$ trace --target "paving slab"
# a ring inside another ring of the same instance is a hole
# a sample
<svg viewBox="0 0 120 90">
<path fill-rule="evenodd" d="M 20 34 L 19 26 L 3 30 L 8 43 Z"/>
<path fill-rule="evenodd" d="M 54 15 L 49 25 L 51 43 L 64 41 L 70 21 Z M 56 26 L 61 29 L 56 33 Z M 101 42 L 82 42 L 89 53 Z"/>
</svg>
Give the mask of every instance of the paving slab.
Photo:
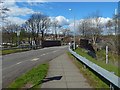
<svg viewBox="0 0 120 90">
<path fill-rule="evenodd" d="M 63 89 L 67 88 L 67 90 L 71 88 L 92 88 L 87 82 L 87 81 L 80 72 L 78 68 L 73 63 L 67 55 L 65 52 L 64 54 L 63 54 L 60 56 L 54 59 L 49 62 L 49 68 L 48 73 L 45 79 L 46 81 L 42 84 L 41 88 L 63 88 Z"/>
</svg>

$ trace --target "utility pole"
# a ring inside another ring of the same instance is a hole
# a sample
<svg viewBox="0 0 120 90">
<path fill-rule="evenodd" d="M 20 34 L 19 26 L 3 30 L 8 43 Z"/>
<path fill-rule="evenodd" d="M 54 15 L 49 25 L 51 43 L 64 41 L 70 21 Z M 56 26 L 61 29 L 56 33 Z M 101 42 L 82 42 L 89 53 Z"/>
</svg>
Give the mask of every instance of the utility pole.
<svg viewBox="0 0 120 90">
<path fill-rule="evenodd" d="M 74 51 L 76 49 L 75 38 L 75 15 L 74 18 Z"/>
</svg>

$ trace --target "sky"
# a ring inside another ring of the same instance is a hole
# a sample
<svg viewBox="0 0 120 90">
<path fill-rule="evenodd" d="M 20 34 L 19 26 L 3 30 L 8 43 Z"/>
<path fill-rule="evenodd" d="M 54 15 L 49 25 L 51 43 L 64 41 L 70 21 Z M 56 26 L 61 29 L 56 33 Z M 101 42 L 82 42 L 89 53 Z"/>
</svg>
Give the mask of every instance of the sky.
<svg viewBox="0 0 120 90">
<path fill-rule="evenodd" d="M 55 2 L 39 3 L 35 4 L 34 2 L 32 3 L 33 5 L 28 4 L 30 3 L 22 2 L 17 2 L 16 5 L 21 8 L 28 8 L 34 11 L 35 12 L 41 12 L 51 17 L 63 16 L 68 19 L 73 19 L 74 15 L 76 19 L 80 19 L 86 17 L 87 15 L 93 13 L 91 12 L 99 11 L 100 15 L 105 18 L 108 18 L 106 17 L 112 18 L 115 11 L 114 11 L 116 7 L 117 9 L 117 2 Z M 27 16 L 20 16 L 20 18 L 25 19 L 26 19 L 30 16 L 29 15 Z M 71 11 L 68 10 L 71 9 Z"/>
<path fill-rule="evenodd" d="M 17 24 L 21 24 L 23 23 L 28 19 L 29 19 L 32 14 L 38 12 L 42 13 L 49 16 L 52 19 L 57 19 L 61 25 L 70 25 L 68 26 L 73 27 L 73 18 L 75 17 L 76 22 L 84 18 L 94 12 L 98 11 L 100 15 L 102 18 L 102 22 L 105 22 L 111 19 L 113 16 L 118 5 L 118 2 L 113 2 L 112 0 L 109 2 L 67 2 L 55 2 L 52 0 L 53 2 L 44 2 L 47 0 L 42 0 L 35 2 L 33 2 L 37 0 L 26 0 L 28 1 L 20 0 L 18 2 L 14 0 L 10 0 L 10 2 L 6 2 L 8 0 L 3 0 L 7 3 L 2 4 L 4 5 L 4 6 L 9 8 L 10 10 L 10 12 L 6 13 L 9 15 L 8 20 Z M 103 0 L 105 1 L 107 0 Z M 70 9 L 72 10 L 69 10 Z"/>
</svg>

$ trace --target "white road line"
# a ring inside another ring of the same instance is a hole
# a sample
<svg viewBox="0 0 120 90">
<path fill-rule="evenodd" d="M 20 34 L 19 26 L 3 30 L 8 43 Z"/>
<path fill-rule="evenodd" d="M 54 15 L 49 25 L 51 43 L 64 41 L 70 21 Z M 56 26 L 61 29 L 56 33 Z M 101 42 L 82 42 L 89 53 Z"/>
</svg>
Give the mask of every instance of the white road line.
<svg viewBox="0 0 120 90">
<path fill-rule="evenodd" d="M 31 60 L 29 61 L 36 61 L 40 58 L 35 58 Z"/>
<path fill-rule="evenodd" d="M 19 62 L 17 63 L 5 68 L 3 68 L 3 70 L 14 67 L 15 66 L 23 62 Z"/>
<path fill-rule="evenodd" d="M 48 54 L 50 53 L 46 53 L 46 55 Z"/>
<path fill-rule="evenodd" d="M 19 62 L 17 63 L 15 64 L 17 65 L 21 63 L 23 62 Z"/>
<path fill-rule="evenodd" d="M 42 56 L 47 55 L 45 54 L 41 54 L 43 55 L 39 55 Z"/>
<path fill-rule="evenodd" d="M 60 50 L 55 50 L 57 51 L 53 51 L 54 54 L 56 52 Z"/>
</svg>

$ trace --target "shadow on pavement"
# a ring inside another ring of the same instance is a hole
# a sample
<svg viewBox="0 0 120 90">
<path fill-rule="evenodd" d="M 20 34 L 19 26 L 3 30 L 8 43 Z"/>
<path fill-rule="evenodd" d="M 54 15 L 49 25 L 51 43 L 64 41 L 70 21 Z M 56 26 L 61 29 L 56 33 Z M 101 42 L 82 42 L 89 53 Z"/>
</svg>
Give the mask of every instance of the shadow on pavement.
<svg viewBox="0 0 120 90">
<path fill-rule="evenodd" d="M 40 81 L 36 84 L 29 89 L 31 89 L 35 87 L 40 84 L 51 81 L 56 80 L 62 80 L 60 79 L 64 76 L 55 76 L 53 77 L 47 77 L 45 78 L 41 81 Z"/>
<path fill-rule="evenodd" d="M 63 77 L 61 76 L 55 76 L 53 77 L 49 77 L 42 80 L 42 83 L 49 82 L 47 81 L 59 80 Z"/>
</svg>

